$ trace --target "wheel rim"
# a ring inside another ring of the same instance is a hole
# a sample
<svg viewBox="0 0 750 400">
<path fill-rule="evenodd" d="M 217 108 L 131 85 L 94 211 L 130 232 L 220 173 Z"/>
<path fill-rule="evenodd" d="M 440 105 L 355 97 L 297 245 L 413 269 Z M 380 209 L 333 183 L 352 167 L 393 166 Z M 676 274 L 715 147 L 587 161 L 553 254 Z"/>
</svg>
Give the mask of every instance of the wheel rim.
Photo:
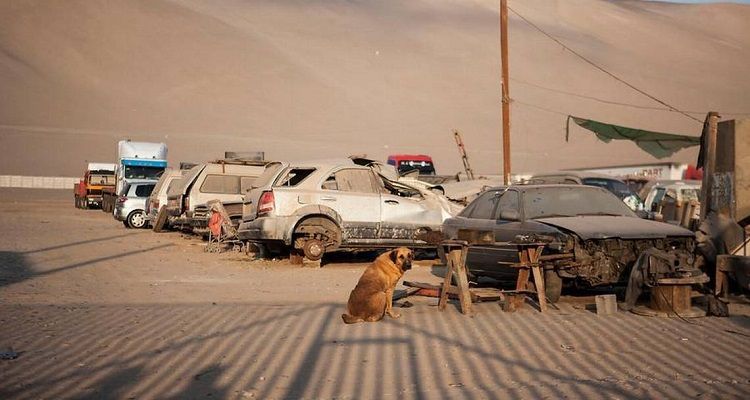
<svg viewBox="0 0 750 400">
<path fill-rule="evenodd" d="M 145 223 L 145 217 L 143 213 L 138 213 L 131 216 L 131 224 L 135 227 L 139 228 L 143 226 Z"/>
</svg>

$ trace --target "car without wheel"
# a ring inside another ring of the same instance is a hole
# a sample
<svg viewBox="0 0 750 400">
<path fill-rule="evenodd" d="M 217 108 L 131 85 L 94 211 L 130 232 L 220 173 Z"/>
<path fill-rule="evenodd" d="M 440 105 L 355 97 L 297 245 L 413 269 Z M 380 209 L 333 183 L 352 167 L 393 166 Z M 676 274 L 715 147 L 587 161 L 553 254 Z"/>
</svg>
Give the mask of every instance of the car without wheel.
<svg viewBox="0 0 750 400">
<path fill-rule="evenodd" d="M 208 233 L 208 225 L 210 213 L 207 203 L 211 200 L 216 200 L 220 201 L 235 226 L 239 224 L 242 216 L 242 208 L 243 196 L 251 187 L 256 178 L 262 173 L 267 162 L 251 160 L 227 159 L 204 163 L 194 167 L 184 174 L 179 183 L 173 190 L 168 190 L 167 211 L 169 224 L 173 226 L 180 226 L 195 233 Z"/>
<path fill-rule="evenodd" d="M 144 228 L 148 226 L 145 210 L 146 208 L 146 203 L 154 188 L 155 184 L 153 180 L 145 181 L 131 181 L 125 184 L 115 203 L 114 214 L 115 219 L 122 221 L 127 228 Z"/>
<path fill-rule="evenodd" d="M 167 211 L 166 209 L 169 191 L 174 192 L 174 188 L 180 184 L 182 176 L 187 172 L 187 170 L 167 168 L 160 177 L 147 201 L 145 209 L 147 220 L 154 228 L 157 232 L 169 226 Z"/>
<path fill-rule="evenodd" d="M 269 164 L 245 197 L 243 209 L 243 220 L 238 233 L 240 239 L 248 240 L 272 250 L 288 247 L 295 253 L 317 261 L 326 253 L 340 249 L 409 247 L 434 247 L 431 237 L 441 237 L 440 226 L 445 219 L 455 214 L 455 206 L 442 196 L 383 177 L 368 167 L 357 165 L 350 160 L 296 162 L 278 162 Z"/>
<path fill-rule="evenodd" d="M 694 264 L 694 234 L 689 230 L 673 225 L 639 218 L 622 201 L 605 189 L 583 185 L 523 185 L 493 188 L 484 192 L 464 209 L 457 217 L 446 220 L 442 228 L 447 239 L 465 240 L 471 243 L 466 261 L 471 280 L 483 276 L 505 281 L 515 281 L 518 273 L 510 264 L 519 263 L 517 243 L 521 241 L 537 241 L 545 243 L 543 253 L 549 260 L 545 265 L 546 296 L 554 303 L 559 298 L 564 282 L 581 287 L 612 285 L 626 282 L 633 264 L 643 251 L 654 248 L 676 254 L 682 267 L 689 268 Z"/>
</svg>

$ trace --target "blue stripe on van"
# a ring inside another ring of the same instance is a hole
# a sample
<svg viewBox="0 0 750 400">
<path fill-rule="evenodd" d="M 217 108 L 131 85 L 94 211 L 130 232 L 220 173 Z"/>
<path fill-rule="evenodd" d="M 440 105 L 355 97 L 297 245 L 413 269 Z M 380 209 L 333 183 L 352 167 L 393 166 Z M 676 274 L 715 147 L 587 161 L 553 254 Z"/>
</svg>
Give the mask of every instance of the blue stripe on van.
<svg viewBox="0 0 750 400">
<path fill-rule="evenodd" d="M 122 159 L 122 165 L 129 166 L 139 166 L 156 167 L 160 167 L 167 168 L 167 161 L 163 160 L 143 159 Z"/>
</svg>

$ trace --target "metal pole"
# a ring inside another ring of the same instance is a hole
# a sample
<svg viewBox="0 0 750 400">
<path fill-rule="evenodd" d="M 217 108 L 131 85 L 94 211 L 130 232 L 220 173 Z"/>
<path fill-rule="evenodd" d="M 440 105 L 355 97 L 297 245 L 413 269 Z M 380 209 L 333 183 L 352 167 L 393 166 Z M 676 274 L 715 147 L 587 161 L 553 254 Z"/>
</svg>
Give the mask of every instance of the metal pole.
<svg viewBox="0 0 750 400">
<path fill-rule="evenodd" d="M 503 173 L 504 183 L 508 186 L 511 182 L 510 176 L 511 172 L 510 147 L 510 102 L 508 80 L 509 80 L 508 53 L 508 19 L 507 0 L 500 0 L 500 31 L 502 82 L 502 132 L 503 154 Z"/>
</svg>

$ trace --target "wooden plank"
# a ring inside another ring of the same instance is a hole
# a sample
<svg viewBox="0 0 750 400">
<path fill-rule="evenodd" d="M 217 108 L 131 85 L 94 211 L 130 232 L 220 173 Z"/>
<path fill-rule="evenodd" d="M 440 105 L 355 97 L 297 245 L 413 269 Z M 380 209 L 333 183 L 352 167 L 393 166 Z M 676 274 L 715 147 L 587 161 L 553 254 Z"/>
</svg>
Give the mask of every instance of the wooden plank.
<svg viewBox="0 0 750 400">
<path fill-rule="evenodd" d="M 392 300 L 394 301 L 402 299 L 412 295 L 414 295 L 422 289 L 419 288 L 411 287 L 404 290 L 395 291 Z"/>
<path fill-rule="evenodd" d="M 547 312 L 546 289 L 542 272 L 541 267 L 539 263 L 539 259 L 544 248 L 544 246 L 538 246 L 536 249 L 532 248 L 527 248 L 528 257 L 534 278 L 535 286 L 540 307 L 541 312 Z"/>
<path fill-rule="evenodd" d="M 458 292 L 462 313 L 464 314 L 471 315 L 473 311 L 471 295 L 469 289 L 468 279 L 465 262 L 465 255 L 466 251 L 463 247 L 461 250 L 455 250 L 450 253 L 451 256 L 454 260 L 454 270 L 456 274 L 456 281 L 457 279 L 459 294 Z"/>
<path fill-rule="evenodd" d="M 518 252 L 519 255 L 520 265 L 525 266 L 519 270 L 519 274 L 517 279 L 516 290 L 519 291 L 523 291 L 527 290 L 528 281 L 529 277 L 529 268 L 528 270 L 529 261 L 527 252 L 524 249 Z"/>
<path fill-rule="evenodd" d="M 547 306 L 545 286 L 542 274 L 541 273 L 541 268 L 538 264 L 532 267 L 532 269 L 536 290 L 541 312 L 547 312 Z"/>
<path fill-rule="evenodd" d="M 438 310 L 443 311 L 447 304 L 449 289 L 451 285 L 451 277 L 453 276 L 455 267 L 454 264 L 454 260 L 452 256 L 453 252 L 452 251 L 446 255 L 447 261 L 447 266 L 446 271 L 443 282 L 438 303 Z"/>
</svg>

